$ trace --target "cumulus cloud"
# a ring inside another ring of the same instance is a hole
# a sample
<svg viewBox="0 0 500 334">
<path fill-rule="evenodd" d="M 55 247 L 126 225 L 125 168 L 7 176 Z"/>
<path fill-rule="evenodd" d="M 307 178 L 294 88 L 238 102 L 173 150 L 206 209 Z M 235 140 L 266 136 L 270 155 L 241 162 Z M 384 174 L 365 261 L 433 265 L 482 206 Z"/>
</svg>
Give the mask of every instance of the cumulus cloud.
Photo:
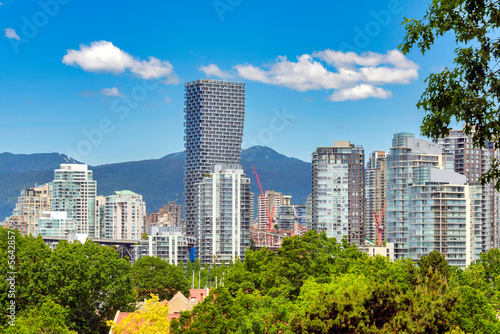
<svg viewBox="0 0 500 334">
<path fill-rule="evenodd" d="M 88 72 L 104 72 L 117 74 L 129 71 L 139 78 L 150 80 L 151 79 L 165 79 L 167 84 L 178 84 L 179 80 L 173 69 L 173 67 L 170 62 L 161 60 L 151 56 L 146 60 L 141 60 L 120 49 L 107 41 L 95 41 L 88 45 L 81 44 L 79 50 L 68 50 L 62 60 L 63 64 L 79 67 Z"/>
<path fill-rule="evenodd" d="M 328 50 L 314 52 L 310 55 L 306 54 L 299 56 L 296 61 L 292 61 L 283 56 L 279 56 L 274 63 L 259 67 L 249 64 L 244 65 L 240 64 L 233 67 L 241 78 L 249 80 L 285 87 L 299 91 L 318 90 L 335 90 L 329 98 L 333 101 L 356 100 L 371 97 L 386 99 L 393 96 L 390 91 L 377 86 L 392 84 L 407 84 L 414 80 L 418 79 L 418 65 L 407 58 L 399 50 L 389 50 L 384 54 L 369 52 L 358 54 L 351 52 Z"/>
<path fill-rule="evenodd" d="M 207 77 L 212 76 L 214 76 L 222 78 L 231 78 L 233 77 L 229 72 L 221 70 L 218 66 L 214 64 L 211 64 L 207 66 L 202 66 L 197 70 L 204 72 Z"/>
<path fill-rule="evenodd" d="M 5 34 L 4 37 L 11 39 L 21 40 L 20 39 L 20 38 L 16 32 L 13 28 L 8 28 L 4 29 Z"/>
<path fill-rule="evenodd" d="M 101 89 L 100 93 L 106 96 L 118 97 L 122 97 L 125 95 L 121 93 L 120 93 L 117 87 L 112 87 L 114 88 L 105 88 Z"/>
<path fill-rule="evenodd" d="M 330 95 L 330 100 L 333 101 L 359 100 L 369 98 L 371 97 L 376 98 L 384 99 L 392 97 L 392 93 L 389 91 L 382 88 L 366 84 L 361 84 L 354 87 L 350 88 L 341 89 L 337 91 Z"/>
</svg>

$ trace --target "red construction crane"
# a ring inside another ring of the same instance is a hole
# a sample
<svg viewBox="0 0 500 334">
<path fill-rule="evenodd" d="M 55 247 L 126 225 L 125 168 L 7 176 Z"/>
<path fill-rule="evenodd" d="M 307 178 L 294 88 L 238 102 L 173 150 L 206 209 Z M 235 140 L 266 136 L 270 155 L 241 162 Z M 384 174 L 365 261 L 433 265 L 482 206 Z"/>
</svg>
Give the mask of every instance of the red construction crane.
<svg viewBox="0 0 500 334">
<path fill-rule="evenodd" d="M 385 212 L 386 207 L 386 203 L 384 202 L 383 210 L 382 211 L 380 215 L 381 216 L 377 216 L 377 213 L 374 211 L 375 222 L 374 223 L 375 228 L 377 228 L 377 242 L 378 246 L 382 246 L 383 242 L 382 237 L 382 232 L 384 228 L 382 225 L 382 219 Z"/>
<path fill-rule="evenodd" d="M 272 231 L 271 230 L 272 222 L 272 217 L 274 216 L 274 212 L 275 208 L 273 205 L 272 213 L 270 214 L 267 201 L 261 184 L 260 179 L 256 170 L 255 167 L 252 167 L 254 171 L 257 181 L 263 200 L 265 204 L 266 212 L 266 213 L 268 217 L 268 232 Z"/>
</svg>

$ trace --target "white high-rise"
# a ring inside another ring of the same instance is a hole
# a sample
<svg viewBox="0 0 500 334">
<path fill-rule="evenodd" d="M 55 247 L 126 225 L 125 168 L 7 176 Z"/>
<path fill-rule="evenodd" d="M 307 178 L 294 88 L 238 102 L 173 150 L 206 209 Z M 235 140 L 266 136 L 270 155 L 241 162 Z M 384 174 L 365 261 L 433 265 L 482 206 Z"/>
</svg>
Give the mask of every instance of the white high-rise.
<svg viewBox="0 0 500 334">
<path fill-rule="evenodd" d="M 135 193 L 127 190 L 115 191 L 113 195 L 106 196 L 106 202 L 104 222 L 104 237 L 108 239 L 140 240 L 142 235 L 145 231 L 146 221 L 147 216 L 146 211 L 146 207 L 141 195 Z"/>
<path fill-rule="evenodd" d="M 395 259 L 400 259 L 408 256 L 409 252 L 410 231 L 409 214 L 410 201 L 409 192 L 409 186 L 415 183 L 415 175 L 418 168 L 425 167 L 431 167 L 441 169 L 453 170 L 449 156 L 443 155 L 442 146 L 435 143 L 420 139 L 414 138 L 414 134 L 408 133 L 396 133 L 392 141 L 392 147 L 387 158 L 387 186 L 386 197 L 387 201 L 386 214 L 386 229 L 385 234 L 387 242 L 394 244 L 394 253 Z"/>
<path fill-rule="evenodd" d="M 185 116 L 185 162 L 184 167 L 185 231 L 188 236 L 196 236 L 195 220 L 196 208 L 195 198 L 196 190 L 196 184 L 202 181 L 205 174 L 209 173 L 212 166 L 216 164 L 239 164 L 241 153 L 241 147 L 243 132 L 245 109 L 245 83 L 235 82 L 206 79 L 185 83 L 185 106 L 184 110 Z"/>
<path fill-rule="evenodd" d="M 196 185 L 197 189 L 196 199 L 197 203 L 196 223 L 198 252 L 201 264 L 210 263 L 220 264 L 223 260 L 228 262 L 236 258 L 244 259 L 245 251 L 250 245 L 250 227 L 253 205 L 251 201 L 250 184 L 250 179 L 246 177 L 241 166 L 235 165 L 214 165 L 210 174 L 206 175 L 202 181 Z"/>
<path fill-rule="evenodd" d="M 96 181 L 93 180 L 93 173 L 85 164 L 61 164 L 59 169 L 56 169 L 54 173 L 52 204 L 52 211 L 62 211 L 67 212 L 67 218 L 72 219 L 75 223 L 76 232 L 81 233 L 86 233 L 91 238 L 98 237 L 95 215 Z"/>
</svg>

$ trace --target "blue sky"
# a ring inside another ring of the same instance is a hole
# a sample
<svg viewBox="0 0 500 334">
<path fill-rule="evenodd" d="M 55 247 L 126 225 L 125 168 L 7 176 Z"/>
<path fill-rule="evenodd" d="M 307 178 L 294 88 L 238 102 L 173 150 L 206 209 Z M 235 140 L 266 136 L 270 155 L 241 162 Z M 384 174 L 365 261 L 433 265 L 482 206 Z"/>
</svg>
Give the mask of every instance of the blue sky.
<svg viewBox="0 0 500 334">
<path fill-rule="evenodd" d="M 405 57 L 395 51 L 404 38 L 404 29 L 400 24 L 404 17 L 421 18 L 425 12 L 425 3 L 418 1 L 291 1 L 269 2 L 253 0 L 179 1 L 85 1 L 53 0 L 43 1 L 0 0 L 0 114 L 0 152 L 24 153 L 59 152 L 93 165 L 155 158 L 183 150 L 183 83 L 202 78 L 222 78 L 246 82 L 246 116 L 243 148 L 264 144 L 286 155 L 309 161 L 315 147 L 333 145 L 334 140 L 348 140 L 357 145 L 363 145 L 367 154 L 375 150 L 389 150 L 393 133 L 403 131 L 418 133 L 423 114 L 415 105 L 425 87 L 424 79 L 431 73 L 451 65 L 455 44 L 451 38 L 443 38 L 425 57 L 415 51 Z"/>
</svg>

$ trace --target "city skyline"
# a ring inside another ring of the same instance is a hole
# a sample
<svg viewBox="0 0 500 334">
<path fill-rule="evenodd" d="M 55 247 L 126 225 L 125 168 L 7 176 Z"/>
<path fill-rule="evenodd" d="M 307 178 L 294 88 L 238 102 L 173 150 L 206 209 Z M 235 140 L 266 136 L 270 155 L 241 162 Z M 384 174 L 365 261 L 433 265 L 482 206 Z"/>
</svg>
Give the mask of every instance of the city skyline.
<svg viewBox="0 0 500 334">
<path fill-rule="evenodd" d="M 363 145 L 367 153 L 389 147 L 392 133 L 406 131 L 417 133 L 423 114 L 415 105 L 424 87 L 423 81 L 429 73 L 450 65 L 452 40 L 445 38 L 435 50 L 424 58 L 415 52 L 403 57 L 396 49 L 404 37 L 403 17 L 422 17 L 424 4 L 379 1 L 362 4 L 334 4 L 314 3 L 306 8 L 292 3 L 286 8 L 278 4 L 239 2 L 230 6 L 226 1 L 206 2 L 195 8 L 182 3 L 160 4 L 144 8 L 115 3 L 101 5 L 98 13 L 76 3 L 54 2 L 24 4 L 11 0 L 0 6 L 1 32 L 2 75 L 0 100 L 4 118 L 0 152 L 24 153 L 59 152 L 91 165 L 156 158 L 183 150 L 183 83 L 198 79 L 211 78 L 245 82 L 247 89 L 245 133 L 242 148 L 258 145 L 270 147 L 279 152 L 309 162 L 316 147 L 332 145 L 334 140 L 349 140 Z M 96 64 L 91 57 L 104 54 L 114 61 Z M 83 23 L 89 18 L 94 19 L 91 27 Z M 303 25 L 294 23 L 299 16 L 303 17 Z M 157 15 L 165 15 L 165 19 L 159 20 Z M 262 37 L 263 30 L 270 36 Z M 189 25 L 182 24 L 189 18 Z"/>
</svg>

